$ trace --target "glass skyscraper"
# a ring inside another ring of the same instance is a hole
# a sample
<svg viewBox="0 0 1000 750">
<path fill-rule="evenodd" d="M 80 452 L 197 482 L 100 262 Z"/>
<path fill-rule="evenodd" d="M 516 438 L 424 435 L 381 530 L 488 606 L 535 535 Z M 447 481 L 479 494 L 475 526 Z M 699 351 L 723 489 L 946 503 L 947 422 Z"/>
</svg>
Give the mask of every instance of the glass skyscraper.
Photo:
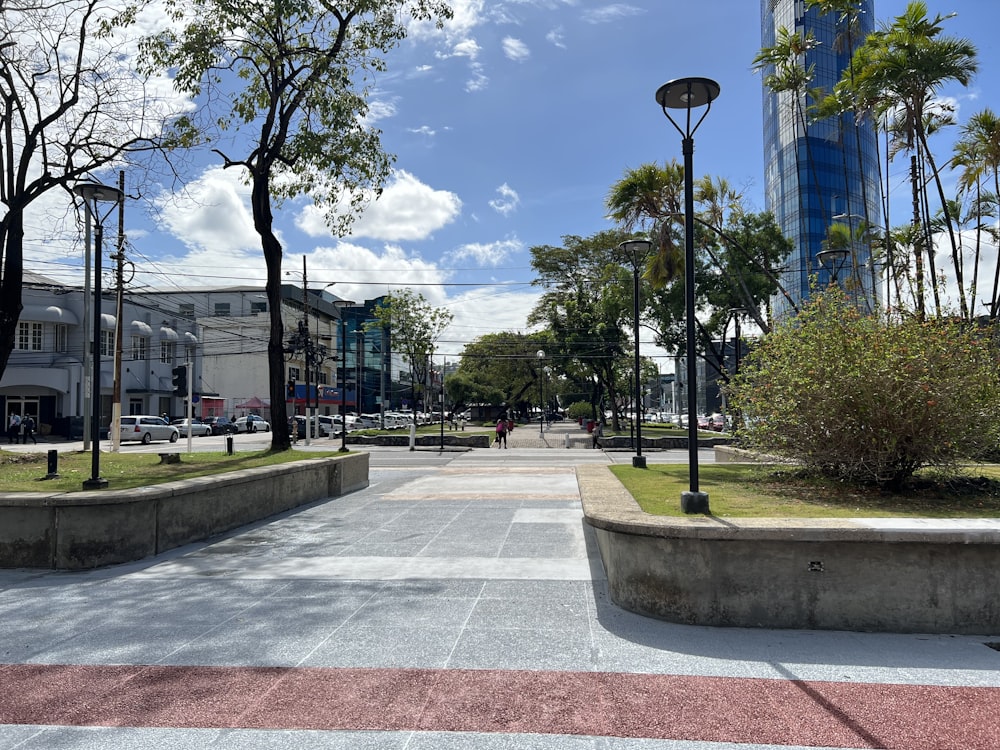
<svg viewBox="0 0 1000 750">
<path fill-rule="evenodd" d="M 875 128 L 867 118 L 856 121 L 853 111 L 827 120 L 813 121 L 806 107 L 811 101 L 801 94 L 785 91 L 775 93 L 765 84 L 763 94 L 763 122 L 765 182 L 765 204 L 795 248 L 782 266 L 781 282 L 796 305 L 809 296 L 812 283 L 824 287 L 835 279 L 848 293 L 872 309 L 879 299 L 878 270 L 872 267 L 869 234 L 878 231 L 881 198 Z M 816 7 L 806 11 L 804 0 L 761 0 L 762 48 L 774 47 L 781 28 L 805 38 L 810 32 L 816 44 L 796 61 L 813 72 L 813 78 L 806 87 L 830 92 L 850 64 L 852 49 L 857 47 L 874 28 L 874 0 L 858 0 L 858 22 L 850 28 L 837 11 L 822 15 Z M 835 222 L 847 226 L 853 234 L 848 255 L 841 263 L 821 263 L 817 255 L 827 247 L 828 227 Z M 772 315 L 777 319 L 794 311 L 780 292 L 772 300 Z M 762 71 L 764 79 L 775 70 L 773 66 Z"/>
</svg>

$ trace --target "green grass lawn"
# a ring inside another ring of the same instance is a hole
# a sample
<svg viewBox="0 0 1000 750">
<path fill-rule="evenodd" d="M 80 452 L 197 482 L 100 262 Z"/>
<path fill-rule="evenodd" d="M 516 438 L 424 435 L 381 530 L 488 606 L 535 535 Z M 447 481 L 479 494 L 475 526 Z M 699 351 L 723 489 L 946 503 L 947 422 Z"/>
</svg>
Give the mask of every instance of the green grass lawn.
<svg viewBox="0 0 1000 750">
<path fill-rule="evenodd" d="M 160 464 L 157 453 L 142 454 L 102 453 L 100 457 L 100 476 L 109 481 L 109 489 L 127 489 L 184 479 L 320 457 L 342 455 L 335 450 L 328 452 L 308 452 L 288 451 L 273 453 L 268 450 L 256 451 L 242 451 L 230 456 L 223 452 L 180 452 L 181 464 Z M 47 466 L 47 453 L 14 453 L 0 450 L 0 486 L 3 492 L 52 492 L 81 491 L 83 481 L 91 477 L 91 452 L 60 452 L 58 459 L 59 478 L 46 480 Z M 177 452 L 173 445 L 169 452 Z"/>
<path fill-rule="evenodd" d="M 927 471 L 918 476 L 913 489 L 903 494 L 888 494 L 873 488 L 861 488 L 803 476 L 796 470 L 784 467 L 731 464 L 708 464 L 699 467 L 699 489 L 708 493 L 712 515 L 719 517 L 803 517 L 807 518 L 898 517 L 968 518 L 983 517 L 1000 517 L 1000 466 L 988 465 L 970 467 L 963 477 L 941 478 Z M 689 488 L 688 466 L 684 464 L 650 464 L 646 470 L 624 465 L 612 466 L 612 470 L 646 513 L 668 516 L 685 516 L 680 507 L 680 495 Z"/>
</svg>

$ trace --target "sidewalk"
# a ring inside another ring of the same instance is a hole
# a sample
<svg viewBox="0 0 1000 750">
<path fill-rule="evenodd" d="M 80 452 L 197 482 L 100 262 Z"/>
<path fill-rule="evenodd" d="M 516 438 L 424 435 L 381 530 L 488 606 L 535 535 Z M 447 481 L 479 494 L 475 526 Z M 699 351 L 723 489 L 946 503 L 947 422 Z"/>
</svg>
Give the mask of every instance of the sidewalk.
<svg viewBox="0 0 1000 750">
<path fill-rule="evenodd" d="M 807 747 L 993 750 L 1000 745 L 1000 653 L 974 637 L 722 629 L 673 625 L 628 613 L 611 604 L 593 530 L 583 523 L 576 472 L 571 466 L 531 464 L 531 454 L 512 450 L 498 463 L 495 450 L 457 453 L 445 464 L 410 468 L 406 451 L 397 465 L 374 469 L 370 488 L 250 527 L 212 543 L 196 544 L 134 564 L 81 573 L 0 570 L 0 685 L 0 748 L 24 750 L 226 749 L 551 750 L 771 750 Z"/>
</svg>

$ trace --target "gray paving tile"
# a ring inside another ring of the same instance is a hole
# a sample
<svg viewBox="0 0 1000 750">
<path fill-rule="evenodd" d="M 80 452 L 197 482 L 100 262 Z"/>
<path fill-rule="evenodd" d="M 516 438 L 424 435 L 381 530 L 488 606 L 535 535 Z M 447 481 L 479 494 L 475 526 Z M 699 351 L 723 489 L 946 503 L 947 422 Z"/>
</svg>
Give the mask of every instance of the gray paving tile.
<svg viewBox="0 0 1000 750">
<path fill-rule="evenodd" d="M 316 644 L 297 666 L 309 667 L 444 668 L 463 629 L 459 626 L 446 627 L 436 626 L 411 627 L 403 623 L 393 625 L 368 626 L 357 624 L 349 624 L 339 628 L 326 639 Z"/>
</svg>

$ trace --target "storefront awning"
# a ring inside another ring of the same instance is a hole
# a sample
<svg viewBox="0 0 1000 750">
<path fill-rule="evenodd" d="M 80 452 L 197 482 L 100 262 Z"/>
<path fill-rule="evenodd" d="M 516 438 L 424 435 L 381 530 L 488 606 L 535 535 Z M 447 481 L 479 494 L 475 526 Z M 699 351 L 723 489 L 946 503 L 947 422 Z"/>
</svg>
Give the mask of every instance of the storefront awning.
<svg viewBox="0 0 1000 750">
<path fill-rule="evenodd" d="M 75 313 L 69 310 L 53 305 L 48 306 L 36 305 L 25 305 L 20 316 L 20 320 L 25 321 L 29 321 L 59 323 L 70 325 L 79 325 L 79 320 Z"/>
</svg>

